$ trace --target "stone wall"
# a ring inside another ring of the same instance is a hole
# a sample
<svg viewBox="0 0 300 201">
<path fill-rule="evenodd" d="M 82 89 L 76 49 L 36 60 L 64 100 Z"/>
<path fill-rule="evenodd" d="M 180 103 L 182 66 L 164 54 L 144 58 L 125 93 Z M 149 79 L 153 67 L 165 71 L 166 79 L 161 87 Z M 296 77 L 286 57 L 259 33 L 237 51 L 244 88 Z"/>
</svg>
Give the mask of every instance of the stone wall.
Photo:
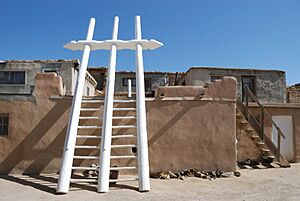
<svg viewBox="0 0 300 201">
<path fill-rule="evenodd" d="M 292 86 L 288 87 L 287 92 L 287 94 L 288 98 L 287 98 L 289 103 L 300 103 L 300 84 L 299 84 Z"/>
<path fill-rule="evenodd" d="M 231 76 L 237 78 L 237 95 L 239 100 L 243 99 L 242 98 L 242 76 L 254 78 L 254 92 L 260 102 L 265 103 L 286 103 L 286 76 L 284 71 L 272 70 L 243 69 L 218 68 L 200 67 L 193 67 L 188 70 L 183 80 L 182 79 L 180 84 L 184 84 L 190 86 L 205 86 L 205 84 L 211 82 L 211 76 Z"/>
</svg>

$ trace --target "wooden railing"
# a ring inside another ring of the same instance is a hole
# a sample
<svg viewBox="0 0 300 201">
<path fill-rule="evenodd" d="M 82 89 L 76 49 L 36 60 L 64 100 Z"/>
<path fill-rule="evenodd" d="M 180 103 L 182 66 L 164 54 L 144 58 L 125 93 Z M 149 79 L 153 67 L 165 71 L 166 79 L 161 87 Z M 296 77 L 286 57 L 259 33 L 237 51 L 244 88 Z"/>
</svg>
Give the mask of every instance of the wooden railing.
<svg viewBox="0 0 300 201">
<path fill-rule="evenodd" d="M 253 129 L 257 130 L 256 131 L 259 135 L 261 139 L 268 147 L 275 156 L 277 160 L 281 166 L 289 166 L 289 162 L 286 159 L 281 153 L 281 140 L 286 138 L 285 137 L 285 136 L 279 127 L 273 120 L 271 116 L 257 98 L 247 86 L 246 86 L 244 102 L 238 102 L 238 106 L 239 110 L 243 113 L 245 117 Z M 273 127 L 277 130 L 277 145 L 275 145 L 268 135 L 265 132 L 265 125 L 266 121 L 269 121 Z M 260 114 L 258 119 L 249 109 L 249 103 L 251 103 L 251 105 L 255 104 L 258 106 Z"/>
</svg>

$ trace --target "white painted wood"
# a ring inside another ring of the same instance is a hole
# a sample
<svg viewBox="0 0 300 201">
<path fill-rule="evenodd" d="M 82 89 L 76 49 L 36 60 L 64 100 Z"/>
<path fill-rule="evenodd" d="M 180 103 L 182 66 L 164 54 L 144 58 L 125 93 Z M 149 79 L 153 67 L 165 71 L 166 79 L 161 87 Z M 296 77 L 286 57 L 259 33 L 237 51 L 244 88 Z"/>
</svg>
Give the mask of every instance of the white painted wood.
<svg viewBox="0 0 300 201">
<path fill-rule="evenodd" d="M 114 111 L 134 111 L 137 109 L 135 108 L 113 108 Z"/>
<path fill-rule="evenodd" d="M 107 86 L 104 105 L 104 110 L 102 128 L 102 134 L 100 160 L 99 164 L 100 164 L 99 172 L 98 185 L 97 192 L 109 192 L 109 185 L 110 163 L 111 149 L 112 123 L 113 109 L 114 97 L 115 75 L 116 62 L 117 48 L 116 44 L 112 43 L 110 47 L 111 52 L 109 66 L 108 71 Z M 119 18 L 116 16 L 114 19 L 114 25 L 113 29 L 112 40 L 117 40 L 118 34 Z"/>
<path fill-rule="evenodd" d="M 131 79 L 128 79 L 128 97 L 131 98 L 132 96 L 131 82 Z"/>
<path fill-rule="evenodd" d="M 133 166 L 131 167 L 112 167 L 109 169 L 114 170 L 132 170 L 137 168 Z"/>
<path fill-rule="evenodd" d="M 111 159 L 131 159 L 138 158 L 134 155 L 126 155 L 122 156 L 111 156 Z"/>
<path fill-rule="evenodd" d="M 114 103 L 134 103 L 137 101 L 135 100 L 114 100 Z"/>
<path fill-rule="evenodd" d="M 136 82 L 137 116 L 137 138 L 138 150 L 137 148 L 138 154 L 138 164 L 139 186 L 139 191 L 149 191 L 150 189 L 149 161 L 148 156 L 148 141 L 147 136 L 146 113 L 145 98 L 144 75 L 143 52 L 143 47 L 142 43 L 136 43 Z M 141 23 L 140 16 L 135 16 L 135 36 L 137 41 L 142 40 Z"/>
<path fill-rule="evenodd" d="M 95 167 L 72 167 L 73 170 L 96 170 L 99 168 Z"/>
<path fill-rule="evenodd" d="M 72 103 L 71 116 L 70 114 L 69 120 L 66 138 L 64 146 L 64 150 L 62 160 L 59 177 L 57 191 L 59 193 L 67 193 L 69 190 L 70 181 L 71 177 L 71 171 L 73 159 L 76 140 L 78 122 L 79 122 L 80 111 L 81 103 L 84 87 L 86 73 L 91 47 L 86 43 L 83 47 L 83 54 L 75 88 L 75 92 Z M 91 41 L 93 38 L 95 23 L 95 19 L 91 17 L 90 21 L 88 31 L 86 38 L 86 41 Z"/>
<path fill-rule="evenodd" d="M 112 150 L 114 148 L 132 148 L 137 146 L 135 145 L 130 145 L 132 144 L 128 145 L 130 144 L 126 145 L 111 145 Z"/>
<path fill-rule="evenodd" d="M 272 116 L 273 121 L 277 124 L 285 136 L 285 139 L 281 138 L 281 152 L 289 161 L 293 160 L 294 154 L 294 148 L 293 129 L 293 121 L 292 116 Z M 277 132 L 276 128 L 273 125 L 272 130 L 272 137 L 273 143 L 277 146 L 278 139 Z"/>
<path fill-rule="evenodd" d="M 126 41 L 122 40 L 119 40 L 115 39 L 117 40 L 107 40 L 101 41 L 91 40 L 93 41 L 88 40 L 84 40 L 72 41 L 69 43 L 64 45 L 65 48 L 76 51 L 77 50 L 83 50 L 84 46 L 84 45 L 88 44 L 91 48 L 91 50 L 111 50 L 112 45 L 116 45 L 117 46 L 117 50 L 126 50 L 124 49 L 135 50 L 136 48 L 136 44 L 141 44 L 144 50 L 153 50 L 158 48 L 164 45 L 160 42 L 156 40 L 152 39 L 148 40 L 144 39 L 128 40 Z"/>
<path fill-rule="evenodd" d="M 108 181 L 113 182 L 121 182 L 132 181 L 136 181 L 140 179 L 138 178 L 122 178 L 120 179 L 111 179 Z"/>
</svg>

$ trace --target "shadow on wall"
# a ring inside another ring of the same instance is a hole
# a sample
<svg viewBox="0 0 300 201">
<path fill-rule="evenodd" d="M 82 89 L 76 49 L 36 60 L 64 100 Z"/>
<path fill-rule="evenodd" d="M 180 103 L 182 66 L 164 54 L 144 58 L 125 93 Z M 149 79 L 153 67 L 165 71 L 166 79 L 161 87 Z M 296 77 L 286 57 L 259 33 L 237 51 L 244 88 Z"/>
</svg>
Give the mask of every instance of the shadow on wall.
<svg viewBox="0 0 300 201">
<path fill-rule="evenodd" d="M 0 174 L 7 174 L 12 173 L 15 167 L 19 166 L 23 167 L 30 163 L 30 165 L 21 171 L 25 174 L 38 174 L 42 172 L 46 167 L 53 159 L 60 160 L 61 155 L 63 148 L 64 140 L 66 132 L 67 125 L 63 125 L 61 129 L 53 127 L 57 121 L 59 121 L 62 115 L 66 112 L 70 105 L 70 101 L 57 101 L 52 108 L 40 121 L 32 130 L 28 135 L 26 135 L 22 141 L 17 144 L 17 145 L 0 164 Z M 54 130 L 61 130 L 55 134 Z M 41 140 L 42 145 L 38 145 Z"/>
<path fill-rule="evenodd" d="M 162 171 L 195 168 L 206 171 L 214 171 L 217 169 L 230 172 L 236 170 L 235 128 L 235 101 L 193 100 L 174 100 L 155 100 L 147 102 L 147 124 L 150 168 L 150 172 L 154 173 Z M 127 166 L 132 165 L 133 159 L 128 161 Z"/>
</svg>

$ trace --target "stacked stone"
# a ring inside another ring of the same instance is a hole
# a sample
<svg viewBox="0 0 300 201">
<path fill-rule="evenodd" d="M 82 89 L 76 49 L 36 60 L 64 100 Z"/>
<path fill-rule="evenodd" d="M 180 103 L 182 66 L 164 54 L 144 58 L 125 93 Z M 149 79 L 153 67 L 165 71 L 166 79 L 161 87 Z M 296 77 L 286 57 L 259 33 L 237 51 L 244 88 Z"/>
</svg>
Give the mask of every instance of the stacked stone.
<svg viewBox="0 0 300 201">
<path fill-rule="evenodd" d="M 210 172 L 202 171 L 195 169 L 183 169 L 185 170 L 180 170 L 176 172 L 169 171 L 165 172 L 160 172 L 154 173 L 150 175 L 152 178 L 165 179 L 170 179 L 174 178 L 178 179 L 183 180 L 187 177 L 195 177 L 199 178 L 213 180 L 211 179 L 222 178 L 227 178 L 232 176 L 232 173 L 224 172 L 219 169 L 215 170 L 217 171 Z M 239 177 L 240 175 L 240 173 L 238 172 L 234 172 L 233 175 Z"/>
</svg>

